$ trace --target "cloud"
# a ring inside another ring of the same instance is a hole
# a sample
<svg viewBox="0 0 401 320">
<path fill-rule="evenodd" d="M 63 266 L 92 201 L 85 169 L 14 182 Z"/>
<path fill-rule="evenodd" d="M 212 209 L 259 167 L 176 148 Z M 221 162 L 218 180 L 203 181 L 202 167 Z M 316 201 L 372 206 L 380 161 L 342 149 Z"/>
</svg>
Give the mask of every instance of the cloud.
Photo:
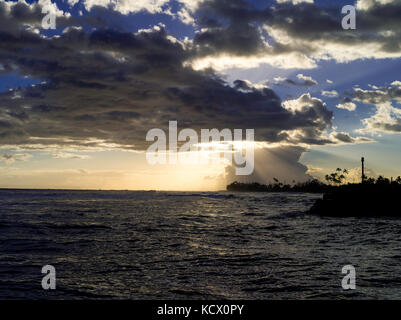
<svg viewBox="0 0 401 320">
<path fill-rule="evenodd" d="M 297 77 L 298 81 L 287 78 L 283 78 L 279 77 L 274 78 L 274 84 L 277 85 L 283 85 L 285 84 L 297 86 L 307 86 L 305 87 L 311 86 L 318 85 L 318 82 L 311 77 L 310 76 L 306 76 L 302 74 L 298 74 Z"/>
<path fill-rule="evenodd" d="M 302 80 L 302 85 L 309 86 L 318 85 L 318 82 L 311 77 L 310 76 L 306 76 L 302 74 L 298 74 L 297 77 L 300 80 Z"/>
<path fill-rule="evenodd" d="M 212 67 L 219 70 L 230 67 L 245 68 L 250 65 L 268 64 L 282 68 L 315 68 L 318 62 L 324 60 L 333 60 L 339 62 L 345 62 L 369 58 L 381 59 L 401 57 L 401 24 L 399 20 L 401 5 L 400 1 L 359 1 L 357 30 L 344 31 L 339 22 L 340 5 L 332 5 L 326 8 L 320 7 L 312 1 L 291 0 L 268 4 L 264 7 L 257 7 L 244 0 L 178 0 L 178 9 L 172 10 L 170 0 L 86 0 L 82 3 L 92 14 L 78 18 L 58 9 L 57 24 L 64 27 L 90 25 L 103 28 L 106 24 L 104 19 L 105 13 L 126 15 L 146 11 L 152 14 L 163 13 L 176 17 L 184 23 L 196 26 L 196 33 L 193 39 L 187 41 L 192 51 L 191 58 L 186 61 L 197 69 Z M 37 4 L 28 5 L 23 1 L 16 3 L 6 2 L 0 6 L 0 16 L 8 16 L 0 22 L 1 30 L 17 30 L 21 25 L 29 26 L 31 32 L 38 32 L 42 17 L 41 6 L 51 2 L 42 0 Z M 72 0 L 71 5 L 77 4 Z M 8 20 L 13 17 L 13 22 Z"/>
<path fill-rule="evenodd" d="M 396 1 L 392 0 L 357 0 L 356 6 L 358 10 L 369 10 L 373 8 L 375 6 L 381 6 L 390 4 Z"/>
<path fill-rule="evenodd" d="M 351 112 L 351 111 L 355 111 L 356 109 L 356 104 L 352 102 L 344 102 L 346 103 L 338 104 L 336 107 L 336 108 L 341 109 L 347 110 Z"/>
<path fill-rule="evenodd" d="M 120 148 L 128 150 L 144 150 L 149 146 L 145 139 L 147 131 L 155 127 L 167 130 L 168 120 L 177 120 L 179 126 L 192 128 L 198 131 L 202 128 L 254 128 L 256 139 L 269 142 L 323 144 L 329 141 L 320 137 L 331 124 L 332 114 L 321 100 L 306 95 L 291 104 L 296 108 L 288 109 L 272 89 L 237 80 L 232 87 L 213 71 L 197 71 L 186 64 L 194 55 L 192 46 L 169 35 L 162 24 L 149 29 L 131 33 L 107 29 L 88 31 L 81 28 L 69 28 L 56 37 L 47 38 L 20 28 L 18 33 L 3 33 L 0 49 L 1 64 L 8 70 L 37 79 L 47 79 L 39 84 L 6 92 L 0 94 L 0 141 L 3 145 L 42 149 L 47 147 L 66 148 L 84 150 L 95 148 Z M 307 84 L 315 82 L 309 77 L 299 75 L 302 84 Z"/>
<path fill-rule="evenodd" d="M 309 175 L 313 175 L 311 176 L 318 174 L 316 173 L 320 173 L 324 170 L 322 168 L 316 167 L 309 165 L 307 165 L 307 172 L 305 172 Z"/>
<path fill-rule="evenodd" d="M 291 132 L 287 132 L 290 137 L 289 140 L 293 139 L 304 144 L 312 144 L 321 145 L 334 143 L 329 139 L 325 138 L 323 134 L 327 128 L 331 125 L 333 114 L 327 108 L 325 103 L 320 99 L 313 97 L 308 93 L 302 95 L 297 99 L 284 101 L 283 103 L 284 107 L 299 118 L 305 118 L 305 121 L 309 121 L 314 124 L 308 128 L 302 128 L 302 130 L 292 130 Z"/>
<path fill-rule="evenodd" d="M 314 0 L 277 0 L 277 3 L 291 3 L 295 5 L 302 3 L 314 3 Z"/>
<path fill-rule="evenodd" d="M 13 163 L 17 161 L 26 161 L 33 156 L 30 154 L 26 154 L 22 153 L 18 154 L 9 154 L 5 153 L 0 155 L 0 161 L 2 161 L 8 163 Z"/>
<path fill-rule="evenodd" d="M 271 147 L 257 153 L 257 171 L 251 178 L 267 181 L 275 176 L 282 180 L 304 180 L 309 178 L 306 167 L 298 163 L 300 155 L 311 145 L 357 143 L 373 141 L 363 137 L 352 137 L 345 132 L 327 134 L 332 124 L 333 114 L 322 99 L 306 94 L 283 102 L 272 88 L 240 79 L 230 83 L 209 66 L 219 70 L 230 67 L 247 67 L 269 64 L 283 68 L 315 68 L 320 60 L 349 61 L 360 58 L 398 57 L 400 27 L 397 3 L 381 2 L 376 5 L 366 5 L 358 21 L 358 30 L 353 33 L 340 29 L 337 9 L 322 9 L 308 1 L 280 1 L 262 8 L 256 8 L 248 2 L 237 0 L 201 1 L 181 0 L 175 13 L 171 13 L 167 1 L 122 1 L 88 0 L 83 3 L 92 13 L 79 19 L 59 10 L 57 24 L 63 31 L 54 36 L 48 36 L 38 29 L 42 18 L 41 7 L 45 2 L 35 4 L 0 2 L 0 74 L 16 74 L 38 80 L 38 84 L 0 93 L 0 149 L 10 148 L 19 153 L 2 155 L 3 161 L 23 161 L 22 150 L 43 150 L 58 158 L 87 158 L 77 154 L 78 151 L 119 149 L 142 152 L 150 145 L 145 140 L 146 133 L 153 128 L 167 130 L 168 120 L 177 120 L 179 129 L 189 127 L 198 131 L 203 128 L 255 128 L 255 138 Z M 117 27 L 110 29 L 102 16 L 106 12 L 114 16 L 133 14 L 144 10 L 149 12 L 176 15 L 182 22 L 196 26 L 196 33 L 193 39 L 178 39 L 169 34 L 163 24 L 134 32 L 125 32 Z M 394 81 L 389 88 L 373 88 L 369 90 L 352 92 L 350 99 L 366 103 L 399 100 L 400 81 Z M 364 121 L 366 128 L 394 131 L 399 129 L 397 108 L 387 105 L 380 105 L 380 115 Z M 280 79 L 287 84 L 307 87 L 319 84 L 312 77 L 298 74 L 295 79 Z M 334 96 L 334 90 L 322 92 L 323 96 Z M 375 16 L 385 16 L 387 20 L 379 21 Z M 273 160 L 264 165 L 265 158 Z"/>
<path fill-rule="evenodd" d="M 314 68 L 320 60 L 333 60 L 337 62 L 346 62 L 369 58 L 380 59 L 401 57 L 401 24 L 399 18 L 401 10 L 401 3 L 397 1 L 379 1 L 372 4 L 367 2 L 360 2 L 359 6 L 363 8 L 358 14 L 357 30 L 344 31 L 341 27 L 339 14 L 341 4 L 323 8 L 308 1 L 281 1 L 275 5 L 262 8 L 256 8 L 246 1 L 238 0 L 216 0 L 199 3 L 197 13 L 197 22 L 201 28 L 193 40 L 197 50 L 194 63 L 198 65 L 209 66 L 204 60 L 211 62 L 211 57 L 224 61 L 234 57 L 240 58 L 249 57 L 255 63 L 261 64 L 265 63 L 282 68 Z M 215 66 L 221 65 L 221 62 L 216 62 Z M 227 23 L 220 23 L 223 19 Z"/>
<path fill-rule="evenodd" d="M 67 2 L 68 2 L 70 6 L 74 6 L 78 3 L 79 3 L 80 0 L 67 0 Z"/>
<path fill-rule="evenodd" d="M 358 129 L 357 132 L 376 134 L 381 132 L 394 133 L 401 133 L 401 109 L 392 105 L 393 102 L 401 103 L 401 81 L 394 81 L 387 87 L 371 86 L 373 90 L 366 90 L 359 88 L 354 88 L 352 92 L 347 92 L 348 98 L 359 102 L 361 103 L 373 105 L 376 107 L 376 113 L 370 117 L 362 120 L 364 126 L 362 129 Z"/>
<path fill-rule="evenodd" d="M 151 14 L 159 14 L 161 13 L 175 17 L 185 24 L 195 25 L 194 15 L 199 3 L 204 0 L 176 0 L 180 8 L 176 12 L 172 12 L 171 8 L 173 4 L 171 0 L 84 0 L 83 3 L 86 9 L 86 10 L 94 12 L 100 8 L 105 8 L 120 14 L 125 15 L 134 14 L 140 12 L 147 12 Z M 75 2 L 76 0 L 71 0 Z"/>
<path fill-rule="evenodd" d="M 393 106 L 389 103 L 383 103 L 376 105 L 376 113 L 370 117 L 362 120 L 363 125 L 364 123 L 364 128 L 356 130 L 359 132 L 375 134 L 376 133 L 384 132 L 391 133 L 401 133 L 401 110 Z"/>
<path fill-rule="evenodd" d="M 326 97 L 333 98 L 339 97 L 339 93 L 335 90 L 328 91 L 324 90 L 322 90 L 321 94 Z"/>
<path fill-rule="evenodd" d="M 0 2 L 0 26 L 1 34 L 0 34 L 2 42 L 8 43 L 12 41 L 18 42 L 18 39 L 24 39 L 29 43 L 34 40 L 32 34 L 43 39 L 47 37 L 43 34 L 42 23 L 44 16 L 41 9 L 45 6 L 51 6 L 56 14 L 56 27 L 59 29 L 74 27 L 82 28 L 82 26 L 90 28 L 94 27 L 101 28 L 107 25 L 106 21 L 104 17 L 96 16 L 73 17 L 69 12 L 59 9 L 56 3 L 49 0 L 40 0 L 30 4 L 22 0 L 14 2 L 10 1 L 5 2 L 5 1 Z M 2 67 L 4 68 L 0 68 L 0 73 L 8 73 L 14 71 L 10 66 Z"/>
<path fill-rule="evenodd" d="M 185 24 L 191 25 L 195 25 L 195 20 L 191 14 L 190 11 L 184 8 L 183 8 L 177 12 L 177 15 L 180 20 L 181 21 Z"/>
<path fill-rule="evenodd" d="M 275 178 L 282 182 L 291 183 L 294 181 L 299 182 L 306 181 L 312 178 L 307 172 L 308 168 L 299 162 L 302 153 L 306 151 L 306 149 L 299 147 L 282 146 L 277 148 L 259 149 L 255 150 L 255 168 L 253 174 L 249 176 L 235 176 L 235 166 L 230 166 L 226 168 L 226 180 L 227 184 L 231 183 L 235 181 L 242 182 L 246 182 L 273 183 Z"/>
<path fill-rule="evenodd" d="M 353 92 L 346 93 L 353 99 L 360 102 L 367 104 L 371 104 L 375 105 L 388 102 L 393 101 L 401 102 L 401 81 L 393 81 L 390 86 L 386 87 L 381 87 L 373 86 L 373 90 L 366 90 L 359 88 L 354 88 Z"/>
<path fill-rule="evenodd" d="M 359 137 L 351 137 L 349 133 L 343 132 L 335 132 L 335 131 L 330 134 L 330 135 L 333 140 L 337 140 L 337 144 L 349 144 L 364 143 L 368 143 L 375 142 L 375 140 L 365 137 L 357 136 Z"/>
<path fill-rule="evenodd" d="M 84 4 L 86 9 L 90 11 L 93 7 L 98 6 L 112 9 L 124 15 L 141 11 L 147 11 L 151 13 L 159 13 L 163 11 L 162 9 L 164 5 L 166 5 L 170 0 L 151 0 L 153 1 L 145 0 L 84 0 Z"/>
<path fill-rule="evenodd" d="M 336 139 L 342 142 L 349 143 L 353 143 L 354 141 L 354 140 L 349 134 L 345 133 L 335 133 L 334 136 Z"/>
<path fill-rule="evenodd" d="M 76 155 L 80 151 L 119 149 L 144 152 L 150 144 L 144 139 L 151 128 L 161 128 L 167 132 L 169 120 L 177 120 L 179 129 L 192 128 L 199 132 L 203 128 L 255 129 L 255 139 L 271 145 L 296 145 L 304 148 L 311 145 L 338 144 L 346 142 L 345 136 L 326 135 L 332 124 L 333 113 L 329 110 L 323 100 L 306 93 L 292 100 L 282 101 L 274 90 L 265 85 L 256 84 L 243 80 L 237 80 L 231 85 L 213 70 L 195 70 L 192 66 L 193 57 L 207 53 L 207 44 L 212 42 L 211 51 L 227 51 L 248 59 L 258 47 L 265 49 L 259 38 L 252 38 L 253 26 L 238 25 L 242 30 L 228 32 L 227 37 L 220 40 L 221 48 L 213 32 L 208 36 L 204 29 L 194 42 L 176 39 L 168 33 L 162 24 L 133 33 L 104 28 L 92 29 L 70 27 L 73 21 L 68 21 L 69 27 L 55 37 L 47 37 L 25 30 L 22 25 L 14 24 L 13 30 L 3 32 L 0 47 L 0 61 L 4 70 L 16 72 L 21 75 L 44 80 L 38 84 L 0 93 L 0 143 L 5 147 L 20 150 L 41 150 L 52 153 L 55 158 L 86 158 Z M 243 10 L 249 7 L 244 3 L 235 1 L 238 6 L 222 2 L 220 10 L 230 18 L 238 8 L 239 19 L 243 19 Z M 317 80 L 299 73 L 292 84 L 300 86 L 317 85 Z M 241 38 L 241 31 L 244 37 L 250 32 L 249 46 L 228 43 L 235 34 Z M 351 138 L 346 143 L 358 143 L 359 139 Z M 7 14 L 10 23 L 17 17 Z M 213 22 L 204 22 L 213 28 Z M 253 9 L 249 9 L 250 16 L 254 15 Z"/>
<path fill-rule="evenodd" d="M 62 152 L 57 152 L 52 154 L 52 157 L 58 159 L 86 159 L 91 158 L 87 155 L 78 154 L 74 153 Z"/>
</svg>

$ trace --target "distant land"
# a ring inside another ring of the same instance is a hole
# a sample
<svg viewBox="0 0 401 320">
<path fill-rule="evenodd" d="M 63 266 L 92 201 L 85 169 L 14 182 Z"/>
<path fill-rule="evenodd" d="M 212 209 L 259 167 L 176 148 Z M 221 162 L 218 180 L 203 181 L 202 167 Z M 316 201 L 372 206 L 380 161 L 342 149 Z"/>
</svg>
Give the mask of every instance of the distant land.
<svg viewBox="0 0 401 320">
<path fill-rule="evenodd" d="M 271 184 L 249 183 L 244 183 L 234 182 L 227 186 L 227 191 L 238 192 L 293 192 L 316 193 L 323 193 L 323 198 L 317 200 L 309 211 L 309 213 L 327 216 L 401 216 L 401 212 L 399 202 L 401 195 L 401 176 L 394 179 L 390 179 L 380 176 L 376 179 L 372 178 L 363 177 L 361 183 L 350 183 L 344 184 L 343 182 L 346 177 L 347 170 L 338 169 L 333 174 L 325 176 L 327 183 L 314 179 L 307 182 L 292 184 L 294 185 L 284 184 L 275 179 L 275 183 Z"/>
</svg>

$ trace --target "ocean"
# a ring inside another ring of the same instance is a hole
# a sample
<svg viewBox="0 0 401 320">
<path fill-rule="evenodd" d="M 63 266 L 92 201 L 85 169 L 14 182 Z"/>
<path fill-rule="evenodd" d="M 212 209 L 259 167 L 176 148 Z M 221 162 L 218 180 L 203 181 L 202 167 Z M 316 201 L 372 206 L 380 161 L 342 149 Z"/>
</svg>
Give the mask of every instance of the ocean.
<svg viewBox="0 0 401 320">
<path fill-rule="evenodd" d="M 320 194 L 289 193 L 173 192 L 34 190 L 0 190 L 0 299 L 269 299 L 401 299 L 401 218 L 335 218 L 310 215 L 306 213 Z M 47 264 L 56 268 L 56 290 L 43 290 L 41 283 L 44 274 L 40 271 Z M 356 268 L 356 290 L 343 290 L 341 283 L 344 276 L 341 271 L 346 264 Z"/>
</svg>

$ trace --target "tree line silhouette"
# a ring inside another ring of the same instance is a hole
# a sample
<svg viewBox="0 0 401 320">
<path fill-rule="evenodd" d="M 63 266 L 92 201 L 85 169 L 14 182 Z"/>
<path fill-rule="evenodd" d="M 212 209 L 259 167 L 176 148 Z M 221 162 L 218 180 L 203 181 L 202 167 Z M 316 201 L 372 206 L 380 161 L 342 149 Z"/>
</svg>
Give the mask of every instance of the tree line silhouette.
<svg viewBox="0 0 401 320">
<path fill-rule="evenodd" d="M 282 183 L 277 178 L 273 178 L 274 183 L 266 184 L 261 184 L 256 182 L 250 183 L 242 183 L 236 181 L 226 186 L 228 191 L 249 192 L 296 192 L 319 193 L 324 193 L 338 191 L 345 191 L 350 190 L 354 191 L 358 189 L 381 189 L 401 190 L 401 178 L 399 175 L 395 180 L 380 176 L 377 178 L 368 177 L 364 176 L 363 183 L 345 183 L 349 174 L 349 170 L 345 169 L 337 168 L 334 172 L 326 175 L 325 178 L 326 183 L 314 178 L 305 182 L 297 182 L 293 181 L 293 184 Z"/>
</svg>

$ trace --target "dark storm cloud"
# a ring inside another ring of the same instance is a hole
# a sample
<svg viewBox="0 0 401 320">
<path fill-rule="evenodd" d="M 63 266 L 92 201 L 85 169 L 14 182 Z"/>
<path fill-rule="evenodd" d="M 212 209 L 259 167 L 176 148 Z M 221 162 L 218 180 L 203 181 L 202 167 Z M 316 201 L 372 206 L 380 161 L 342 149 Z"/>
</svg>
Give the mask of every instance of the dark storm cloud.
<svg viewBox="0 0 401 320">
<path fill-rule="evenodd" d="M 258 29 L 253 26 L 245 24 L 246 25 L 231 25 L 226 28 L 220 27 L 207 30 L 195 35 L 194 40 L 195 45 L 198 45 L 201 50 L 199 52 L 200 55 L 212 55 L 224 53 L 228 53 L 240 56 L 248 56 L 262 51 L 265 47 L 264 43 L 260 37 Z"/>
<path fill-rule="evenodd" d="M 145 138 L 147 131 L 155 127 L 167 130 L 168 120 L 178 120 L 179 128 L 190 127 L 199 130 L 203 128 L 248 128 L 255 129 L 255 138 L 261 141 L 317 144 L 332 143 L 321 135 L 331 124 L 332 114 L 321 100 L 306 95 L 299 100 L 295 109 L 285 107 L 272 89 L 253 85 L 244 81 L 236 81 L 232 87 L 211 70 L 196 71 L 186 64 L 193 56 L 193 50 L 187 45 L 169 36 L 163 26 L 135 33 L 128 33 L 105 29 L 98 29 L 91 32 L 70 27 L 57 37 L 47 38 L 21 27 L 17 30 L 0 30 L 0 63 L 4 69 L 42 80 L 39 84 L 6 92 L 0 94 L 0 143 L 5 144 L 15 144 L 30 148 L 39 145 L 77 146 L 83 148 L 106 146 L 142 150 L 148 146 Z M 15 17 L 6 13 L 6 19 L 12 21 Z"/>
<path fill-rule="evenodd" d="M 25 24 L 37 24 L 41 21 L 43 16 L 41 12 L 41 6 L 35 6 L 31 8 L 27 5 L 23 3 L 18 3 L 13 6 L 9 6 L 9 4 L 5 2 L 0 2 L 0 30 L 4 32 L 4 31 L 8 31 L 8 32 L 16 30 L 21 26 Z"/>
<path fill-rule="evenodd" d="M 207 0 L 199 4 L 197 12 L 198 21 L 203 30 L 195 35 L 193 41 L 198 50 L 198 55 L 213 55 L 226 53 L 243 56 L 253 55 L 264 50 L 266 46 L 261 36 L 259 26 L 252 24 L 258 13 L 251 5 L 244 1 L 240 0 L 235 0 L 209 1 Z"/>
<path fill-rule="evenodd" d="M 198 55 L 203 56 L 224 54 L 240 56 L 262 55 L 266 57 L 292 53 L 304 54 L 319 60 L 326 54 L 331 58 L 341 61 L 347 61 L 367 57 L 384 57 L 401 56 L 401 23 L 399 18 L 401 14 L 401 1 L 382 4 L 378 3 L 363 10 L 357 10 L 357 30 L 343 30 L 341 26 L 341 7 L 333 3 L 331 8 L 321 8 L 314 4 L 308 3 L 302 3 L 295 5 L 289 2 L 267 7 L 259 10 L 243 0 L 207 0 L 200 4 L 197 12 L 198 22 L 204 29 L 195 36 L 194 42 L 197 46 Z M 342 47 L 360 48 L 352 56 L 340 49 Z M 286 41 L 282 41 L 282 32 L 285 33 Z M 362 7 L 368 1 L 361 1 Z"/>
</svg>

